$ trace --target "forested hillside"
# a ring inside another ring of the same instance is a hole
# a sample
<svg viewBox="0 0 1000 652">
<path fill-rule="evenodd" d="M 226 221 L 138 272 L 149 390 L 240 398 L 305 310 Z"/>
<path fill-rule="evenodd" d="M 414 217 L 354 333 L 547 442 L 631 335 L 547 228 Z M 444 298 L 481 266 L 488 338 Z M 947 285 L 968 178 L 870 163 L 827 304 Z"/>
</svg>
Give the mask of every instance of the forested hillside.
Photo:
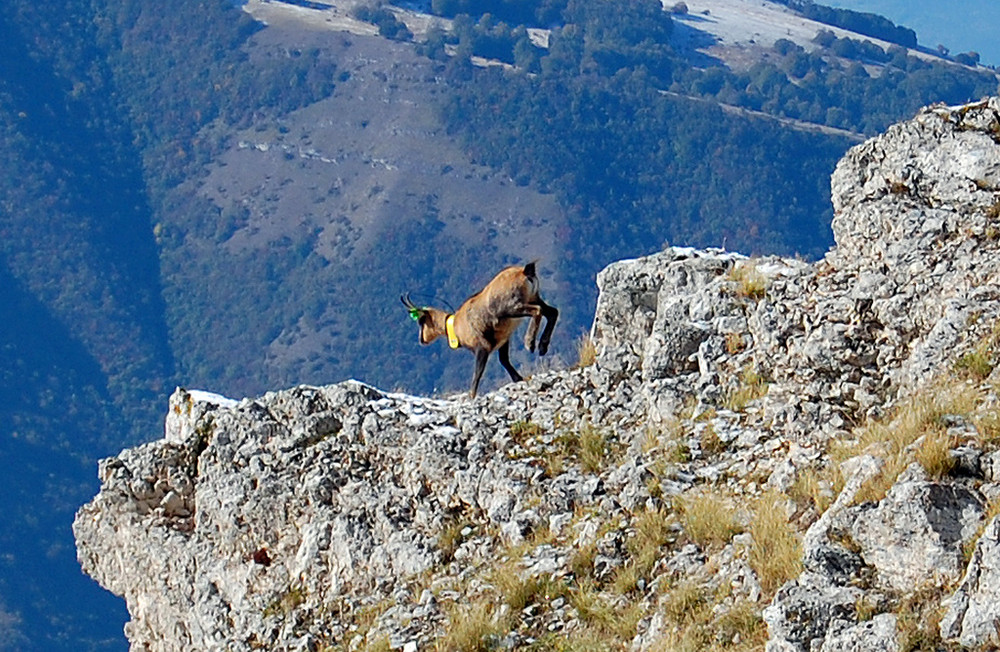
<svg viewBox="0 0 1000 652">
<path fill-rule="evenodd" d="M 590 326 L 596 271 L 615 259 L 656 251 L 666 242 L 818 257 L 830 246 L 828 173 L 852 141 L 844 132 L 872 133 L 929 101 L 962 102 L 996 90 L 996 76 L 946 62 L 929 63 L 896 49 L 820 33 L 813 52 L 785 42 L 750 69 L 730 69 L 674 48 L 675 20 L 654 1 L 432 2 L 432 10 L 454 21 L 419 36 L 399 28 L 392 4 L 355 14 L 379 24 L 387 38 L 288 25 L 265 27 L 227 0 L 187 0 L 153 5 L 135 0 L 71 0 L 55 5 L 13 0 L 0 15 L 0 289 L 8 315 L 0 329 L 0 452 L 19 473 L 3 503 L 11 517 L 0 531 L 0 621 L 12 624 L 0 648 L 121 648 L 117 624 L 108 620 L 95 588 L 78 575 L 68 536 L 69 516 L 94 487 L 94 459 L 158 434 L 166 397 L 176 383 L 241 396 L 299 383 L 324 383 L 352 376 L 384 387 L 423 392 L 465 389 L 472 359 L 437 347 L 423 349 L 397 298 L 403 290 L 428 303 L 458 303 L 505 264 L 541 256 L 546 298 L 564 312 L 553 345 L 557 365 L 573 362 L 576 339 Z M 845 131 L 791 129 L 789 119 Z M 511 63 L 506 67 L 472 65 L 473 55 Z M 531 38 L 527 28 L 549 28 L 547 44 Z M 491 364 L 489 383 L 504 382 Z M 520 351 L 514 363 L 531 370 Z"/>
</svg>

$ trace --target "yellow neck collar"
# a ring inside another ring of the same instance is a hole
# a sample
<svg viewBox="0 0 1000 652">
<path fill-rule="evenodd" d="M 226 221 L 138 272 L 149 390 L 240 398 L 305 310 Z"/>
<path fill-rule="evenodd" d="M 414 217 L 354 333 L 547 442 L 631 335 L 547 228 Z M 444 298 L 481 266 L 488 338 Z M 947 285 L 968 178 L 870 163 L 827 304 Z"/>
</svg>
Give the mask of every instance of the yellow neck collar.
<svg viewBox="0 0 1000 652">
<path fill-rule="evenodd" d="M 459 348 L 460 344 L 454 329 L 454 323 L 455 315 L 454 314 L 446 316 L 446 332 L 450 348 L 455 349 Z"/>
</svg>

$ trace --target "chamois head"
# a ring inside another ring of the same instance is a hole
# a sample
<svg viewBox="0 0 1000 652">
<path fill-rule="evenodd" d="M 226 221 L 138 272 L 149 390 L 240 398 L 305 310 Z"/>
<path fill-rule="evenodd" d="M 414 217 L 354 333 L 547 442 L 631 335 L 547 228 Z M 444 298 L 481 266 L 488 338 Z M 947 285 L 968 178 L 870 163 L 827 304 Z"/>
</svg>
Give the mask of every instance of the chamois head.
<svg viewBox="0 0 1000 652">
<path fill-rule="evenodd" d="M 419 340 L 421 344 L 429 344 L 444 334 L 444 318 L 446 317 L 443 312 L 433 308 L 416 306 L 410 299 L 408 292 L 400 297 L 403 304 L 407 309 L 411 318 L 420 325 Z"/>
</svg>

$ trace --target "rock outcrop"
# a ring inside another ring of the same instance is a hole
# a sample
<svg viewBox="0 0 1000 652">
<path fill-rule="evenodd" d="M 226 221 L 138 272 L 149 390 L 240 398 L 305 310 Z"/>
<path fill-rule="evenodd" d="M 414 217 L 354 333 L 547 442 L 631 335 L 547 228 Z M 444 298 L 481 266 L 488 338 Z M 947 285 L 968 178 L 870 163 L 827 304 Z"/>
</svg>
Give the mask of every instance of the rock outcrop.
<svg viewBox="0 0 1000 652">
<path fill-rule="evenodd" d="M 836 247 L 819 263 L 678 248 L 609 266 L 598 278 L 600 294 L 593 330 L 594 364 L 541 374 L 474 400 L 424 398 L 387 393 L 353 380 L 328 387 L 300 387 L 238 402 L 180 389 L 171 397 L 164 438 L 101 461 L 101 493 L 79 511 L 74 526 L 82 568 L 129 605 L 128 637 L 135 650 L 372 649 L 470 649 L 470 644 L 556 650 L 556 641 L 583 641 L 600 649 L 766 649 L 775 651 L 898 650 L 918 639 L 982 646 L 997 643 L 998 565 L 996 498 L 1000 494 L 996 354 L 1000 297 L 1000 98 L 971 105 L 931 108 L 850 151 L 832 176 Z"/>
</svg>

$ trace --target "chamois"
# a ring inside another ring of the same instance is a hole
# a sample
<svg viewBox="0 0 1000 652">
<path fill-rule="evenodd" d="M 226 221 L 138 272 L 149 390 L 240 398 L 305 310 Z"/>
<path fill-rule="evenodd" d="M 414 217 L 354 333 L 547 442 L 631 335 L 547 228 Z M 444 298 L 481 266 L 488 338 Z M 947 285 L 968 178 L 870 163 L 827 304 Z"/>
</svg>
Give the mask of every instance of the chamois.
<svg viewBox="0 0 1000 652">
<path fill-rule="evenodd" d="M 536 274 L 535 261 L 521 267 L 515 266 L 504 268 L 478 293 L 467 299 L 453 315 L 435 308 L 414 306 L 407 293 L 400 298 L 413 319 L 420 324 L 419 340 L 421 344 L 429 344 L 439 337 L 446 336 L 451 349 L 463 347 L 472 350 L 476 357 L 475 369 L 470 394 L 471 398 L 476 396 L 481 377 L 490 353 L 497 349 L 500 363 L 514 382 L 524 380 L 511 363 L 509 357 L 509 340 L 523 317 L 531 319 L 525 335 L 525 346 L 530 352 L 535 352 L 535 342 L 542 317 L 546 318 L 546 325 L 538 341 L 538 353 L 543 356 L 547 353 L 553 328 L 558 317 L 558 309 L 543 302 L 539 294 L 539 280 Z"/>
</svg>

